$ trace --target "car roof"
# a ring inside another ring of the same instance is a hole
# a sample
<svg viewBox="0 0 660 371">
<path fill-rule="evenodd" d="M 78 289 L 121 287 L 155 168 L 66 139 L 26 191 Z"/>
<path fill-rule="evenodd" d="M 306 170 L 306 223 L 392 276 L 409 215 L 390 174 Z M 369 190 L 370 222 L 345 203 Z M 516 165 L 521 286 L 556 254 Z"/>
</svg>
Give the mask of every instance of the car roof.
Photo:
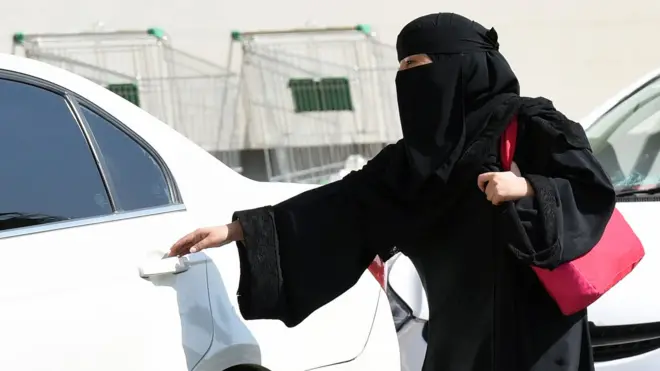
<svg viewBox="0 0 660 371">
<path fill-rule="evenodd" d="M 56 85 L 73 92 L 98 105 L 109 113 L 114 116 L 140 134 L 154 128 L 152 123 L 149 128 L 142 127 L 141 122 L 134 120 L 123 120 L 121 116 L 132 115 L 149 116 L 147 122 L 158 121 L 156 118 L 105 88 L 83 77 L 61 68 L 36 60 L 4 53 L 0 53 L 0 70 L 3 70 L 30 76 Z"/>
<path fill-rule="evenodd" d="M 36 78 L 58 86 L 74 93 L 98 106 L 124 124 L 154 147 L 165 160 L 171 168 L 189 168 L 198 166 L 207 169 L 211 167 L 227 176 L 248 180 L 239 175 L 173 128 L 127 100 L 102 86 L 85 78 L 61 68 L 36 60 L 4 53 L 0 53 L 0 71 L 8 71 Z M 196 161 L 188 161 L 194 157 Z"/>
<path fill-rule="evenodd" d="M 92 86 L 96 84 L 80 76 L 66 70 L 37 60 L 4 53 L 0 53 L 0 69 L 27 75 L 51 82 L 64 88 L 80 93 L 97 88 Z"/>
</svg>

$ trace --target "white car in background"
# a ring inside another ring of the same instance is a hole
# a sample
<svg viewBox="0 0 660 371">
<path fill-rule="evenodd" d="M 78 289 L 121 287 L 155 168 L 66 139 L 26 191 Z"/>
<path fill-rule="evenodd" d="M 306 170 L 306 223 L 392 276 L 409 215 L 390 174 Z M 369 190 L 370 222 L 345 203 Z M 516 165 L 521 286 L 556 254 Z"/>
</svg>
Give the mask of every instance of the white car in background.
<svg viewBox="0 0 660 371">
<path fill-rule="evenodd" d="M 660 370 L 660 295 L 654 294 L 660 277 L 660 69 L 649 74 L 617 94 L 581 121 L 591 142 L 594 153 L 610 176 L 619 193 L 617 206 L 644 244 L 646 255 L 633 272 L 589 308 L 589 316 L 594 355 L 597 371 L 643 371 Z M 426 346 L 423 335 L 423 329 L 428 318 L 428 309 L 424 288 L 411 261 L 400 253 L 387 261 L 388 293 L 400 342 L 402 371 L 420 371 Z"/>
<path fill-rule="evenodd" d="M 330 371 L 399 370 L 398 344 L 388 303 L 380 284 L 368 270 L 354 287 L 292 329 L 277 321 L 244 321 L 237 309 L 236 295 L 240 271 L 237 250 L 233 245 L 178 258 L 163 258 L 173 242 L 196 227 L 228 222 L 233 211 L 275 203 L 310 188 L 302 185 L 255 182 L 241 176 L 165 124 L 110 91 L 72 73 L 32 60 L 0 54 L 0 248 L 4 254 L 0 273 L 0 370 L 127 371 L 195 370 L 200 371 L 286 371 L 321 369 Z M 369 269 L 383 281 L 383 266 L 376 263 Z"/>
</svg>

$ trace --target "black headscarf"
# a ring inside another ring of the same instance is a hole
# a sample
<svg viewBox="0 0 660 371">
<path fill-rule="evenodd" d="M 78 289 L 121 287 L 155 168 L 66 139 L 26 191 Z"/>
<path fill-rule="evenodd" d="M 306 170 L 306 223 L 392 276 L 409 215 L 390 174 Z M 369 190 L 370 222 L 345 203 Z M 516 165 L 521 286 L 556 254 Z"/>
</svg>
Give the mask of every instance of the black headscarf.
<svg viewBox="0 0 660 371">
<path fill-rule="evenodd" d="M 417 18 L 402 29 L 397 40 L 397 53 L 400 61 L 409 56 L 423 53 L 429 55 L 433 63 L 398 72 L 396 82 L 400 117 L 406 148 L 413 174 L 425 179 L 434 174 L 446 181 L 464 150 L 487 125 L 494 108 L 502 104 L 508 99 L 519 96 L 519 82 L 506 60 L 499 52 L 498 36 L 494 29 L 488 30 L 479 24 L 464 17 L 453 13 L 438 13 Z"/>
</svg>

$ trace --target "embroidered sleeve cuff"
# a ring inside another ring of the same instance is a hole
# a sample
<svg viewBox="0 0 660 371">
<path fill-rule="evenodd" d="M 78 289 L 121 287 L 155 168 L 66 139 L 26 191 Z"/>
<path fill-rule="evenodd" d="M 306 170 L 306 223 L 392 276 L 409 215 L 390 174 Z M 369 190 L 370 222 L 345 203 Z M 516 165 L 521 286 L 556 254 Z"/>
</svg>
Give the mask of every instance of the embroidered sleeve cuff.
<svg viewBox="0 0 660 371">
<path fill-rule="evenodd" d="M 238 296 L 239 309 L 245 319 L 280 319 L 284 300 L 282 286 L 282 281 L 277 234 L 272 207 L 264 207 L 255 209 L 235 212 L 232 218 L 234 221 L 238 220 L 243 230 L 243 241 L 237 242 L 241 269 Z"/>
<path fill-rule="evenodd" d="M 535 202 L 538 208 L 538 215 L 540 223 L 537 228 L 543 237 L 544 246 L 536 246 L 537 251 L 534 257 L 534 265 L 546 268 L 554 268 L 548 265 L 548 262 L 556 261 L 557 255 L 561 253 L 561 248 L 558 237 L 558 218 L 557 213 L 561 212 L 559 208 L 559 202 L 555 186 L 549 178 L 538 175 L 526 174 L 523 176 L 527 179 L 534 190 L 534 196 Z"/>
</svg>

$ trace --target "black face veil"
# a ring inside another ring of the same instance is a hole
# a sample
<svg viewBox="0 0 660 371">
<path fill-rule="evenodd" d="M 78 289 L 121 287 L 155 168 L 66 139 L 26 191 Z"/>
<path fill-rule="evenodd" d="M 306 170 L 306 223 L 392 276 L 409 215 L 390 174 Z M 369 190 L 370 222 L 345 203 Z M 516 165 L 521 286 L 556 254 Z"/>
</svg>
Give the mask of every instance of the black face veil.
<svg viewBox="0 0 660 371">
<path fill-rule="evenodd" d="M 399 60 L 415 54 L 428 54 L 433 63 L 398 72 L 396 79 L 397 94 L 401 123 L 409 159 L 414 174 L 424 179 L 434 174 L 446 181 L 464 150 L 489 122 L 493 108 L 512 96 L 519 94 L 519 85 L 516 77 L 505 59 L 498 51 L 497 34 L 494 29 L 488 30 L 479 24 L 459 15 L 450 13 L 440 13 L 423 16 L 411 22 L 402 29 L 397 40 L 397 51 Z"/>
</svg>

